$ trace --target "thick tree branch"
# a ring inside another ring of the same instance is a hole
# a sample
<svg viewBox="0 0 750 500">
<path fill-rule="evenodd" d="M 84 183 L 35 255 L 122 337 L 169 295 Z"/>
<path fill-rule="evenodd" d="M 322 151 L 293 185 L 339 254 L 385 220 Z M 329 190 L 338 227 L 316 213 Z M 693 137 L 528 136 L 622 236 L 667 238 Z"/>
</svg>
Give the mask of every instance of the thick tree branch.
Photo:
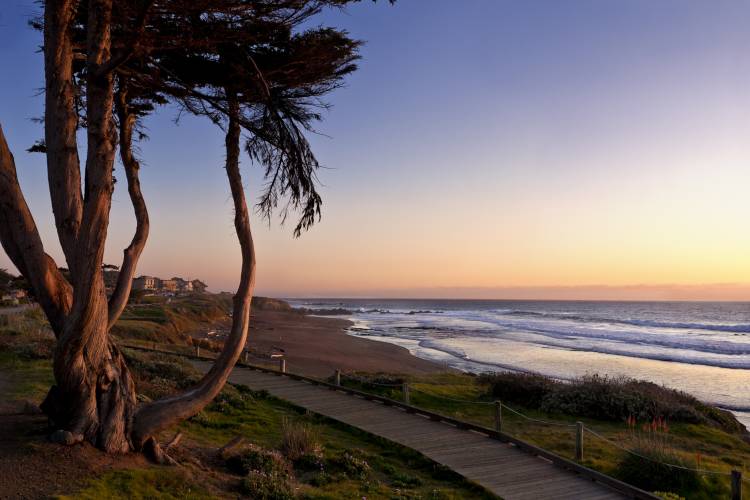
<svg viewBox="0 0 750 500">
<path fill-rule="evenodd" d="M 194 415 L 208 404 L 220 391 L 226 382 L 246 343 L 250 316 L 251 300 L 255 282 L 256 259 L 248 210 L 239 167 L 240 139 L 239 106 L 235 97 L 230 97 L 229 112 L 229 122 L 226 135 L 226 168 L 235 209 L 235 226 L 241 249 L 242 257 L 241 279 L 233 304 L 233 319 L 231 331 L 225 342 L 223 350 L 210 370 L 195 387 L 181 394 L 154 402 L 138 411 L 135 417 L 133 429 L 133 439 L 135 447 L 154 446 L 155 437 L 158 432 L 179 421 Z"/>
<path fill-rule="evenodd" d="M 73 275 L 78 271 L 73 257 L 82 217 L 81 175 L 76 136 L 78 121 L 75 102 L 76 87 L 73 76 L 73 68 L 72 25 L 79 2 L 75 0 L 46 0 L 45 5 L 44 33 L 45 85 L 45 139 L 49 188 L 58 236 L 69 267 Z"/>
<path fill-rule="evenodd" d="M 147 241 L 150 226 L 148 210 L 140 188 L 139 173 L 140 166 L 132 151 L 132 135 L 136 119 L 134 114 L 129 111 L 127 100 L 127 88 L 122 83 L 117 96 L 116 107 L 119 121 L 120 141 L 120 154 L 127 179 L 129 195 L 132 203 L 136 220 L 136 231 L 130 244 L 124 251 L 124 255 L 115 289 L 109 301 L 109 313 L 108 324 L 110 328 L 114 325 L 124 309 L 128 301 L 138 261 Z"/>
<path fill-rule="evenodd" d="M 72 289 L 60 272 L 52 258 L 45 253 L 40 236 L 19 184 L 14 160 L 0 125 L 0 242 L 8 255 L 19 270 L 29 281 L 36 297 L 50 320 L 54 332 L 58 336 L 62 331 L 65 318 L 71 308 Z"/>
<path fill-rule="evenodd" d="M 87 60 L 86 85 L 87 151 L 82 221 L 72 258 L 73 304 L 62 342 L 67 357 L 73 359 L 88 346 L 96 346 L 95 350 L 87 353 L 90 362 L 95 365 L 107 354 L 105 342 L 90 342 L 94 336 L 106 336 L 108 321 L 107 303 L 102 268 L 102 264 L 109 219 L 112 193 L 114 188 L 113 169 L 117 135 L 112 114 L 113 104 L 113 84 L 111 75 L 101 78 L 94 76 L 95 69 L 109 57 L 112 0 L 88 0 Z M 66 360 L 56 360 L 55 366 L 65 366 Z M 59 382 L 63 374 L 56 374 Z"/>
</svg>

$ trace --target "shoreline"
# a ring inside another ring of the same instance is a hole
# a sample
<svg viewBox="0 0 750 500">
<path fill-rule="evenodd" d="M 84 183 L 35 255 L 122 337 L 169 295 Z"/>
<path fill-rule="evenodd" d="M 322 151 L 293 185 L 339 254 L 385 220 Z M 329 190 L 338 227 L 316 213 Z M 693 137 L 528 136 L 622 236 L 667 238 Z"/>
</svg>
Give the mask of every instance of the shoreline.
<svg viewBox="0 0 750 500">
<path fill-rule="evenodd" d="M 329 377 L 338 369 L 344 372 L 356 371 L 413 374 L 422 374 L 454 371 L 444 365 L 415 356 L 406 348 L 393 344 L 352 336 L 345 332 L 354 323 L 346 319 L 315 316 L 287 311 L 254 309 L 247 345 L 250 350 L 264 357 L 275 351 L 283 351 L 288 370 L 316 377 Z"/>
<path fill-rule="evenodd" d="M 306 375 L 323 378 L 331 376 L 337 368 L 345 372 L 358 371 L 375 373 L 380 372 L 399 374 L 425 374 L 445 372 L 456 372 L 475 373 L 437 360 L 426 359 L 412 353 L 408 348 L 383 340 L 357 336 L 346 331 L 355 324 L 348 319 L 297 313 L 287 310 L 273 310 L 255 309 L 247 346 L 254 352 L 267 355 L 276 349 L 282 349 L 287 362 L 287 369 Z M 730 412 L 750 429 L 750 413 L 726 407 L 716 403 L 706 403 Z M 510 368 L 504 368 L 508 371 L 520 371 Z M 269 358 L 267 363 L 276 363 Z"/>
</svg>

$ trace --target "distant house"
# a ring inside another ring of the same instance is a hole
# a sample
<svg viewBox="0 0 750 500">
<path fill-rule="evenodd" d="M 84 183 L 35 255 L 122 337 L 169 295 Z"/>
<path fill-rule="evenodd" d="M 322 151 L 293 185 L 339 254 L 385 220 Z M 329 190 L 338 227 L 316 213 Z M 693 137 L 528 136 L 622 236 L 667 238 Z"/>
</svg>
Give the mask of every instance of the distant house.
<svg viewBox="0 0 750 500">
<path fill-rule="evenodd" d="M 173 277 L 169 281 L 175 283 L 175 289 L 174 291 L 182 293 L 189 293 L 193 291 L 193 286 L 191 281 L 188 281 L 178 277 Z"/>
<path fill-rule="evenodd" d="M 161 285 L 160 289 L 166 292 L 171 292 L 173 293 L 178 291 L 178 283 L 176 280 L 172 279 L 168 279 L 166 280 L 161 280 Z"/>
<path fill-rule="evenodd" d="M 133 280 L 132 288 L 136 290 L 157 290 L 160 286 L 161 279 L 151 276 L 140 276 Z"/>
<path fill-rule="evenodd" d="M 151 291 L 157 294 L 171 295 L 191 293 L 197 291 L 204 294 L 206 288 L 205 284 L 199 280 L 188 280 L 178 277 L 163 280 L 157 277 L 149 276 L 141 276 L 134 279 L 132 287 L 135 290 L 140 290 Z"/>
</svg>

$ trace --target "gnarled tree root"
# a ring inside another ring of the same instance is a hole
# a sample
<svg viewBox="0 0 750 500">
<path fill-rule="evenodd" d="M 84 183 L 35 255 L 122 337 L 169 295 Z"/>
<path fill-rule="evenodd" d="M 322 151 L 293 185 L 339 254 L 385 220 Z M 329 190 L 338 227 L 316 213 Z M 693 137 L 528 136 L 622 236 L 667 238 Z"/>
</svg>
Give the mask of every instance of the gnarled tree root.
<svg viewBox="0 0 750 500">
<path fill-rule="evenodd" d="M 166 453 L 165 449 L 161 447 L 157 441 L 153 437 L 146 440 L 141 450 L 148 459 L 160 465 L 178 465 L 178 462 L 176 461 Z"/>
</svg>

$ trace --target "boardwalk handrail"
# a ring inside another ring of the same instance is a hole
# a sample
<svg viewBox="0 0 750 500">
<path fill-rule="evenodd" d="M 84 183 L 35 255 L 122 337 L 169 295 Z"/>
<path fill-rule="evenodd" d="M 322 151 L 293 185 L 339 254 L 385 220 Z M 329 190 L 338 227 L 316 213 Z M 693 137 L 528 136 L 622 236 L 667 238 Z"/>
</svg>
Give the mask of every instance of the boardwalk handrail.
<svg viewBox="0 0 750 500">
<path fill-rule="evenodd" d="M 670 468 L 694 472 L 701 474 L 731 477 L 733 473 L 732 472 L 693 468 L 669 463 L 661 461 L 645 456 L 619 444 L 601 434 L 587 425 L 580 423 L 581 429 L 622 451 L 644 460 L 663 465 Z M 510 411 L 524 420 L 541 424 L 570 428 L 575 428 L 579 427 L 579 423 L 567 423 L 550 421 L 531 417 L 499 401 L 490 402 L 488 401 L 474 401 L 447 397 L 442 395 L 411 388 L 410 391 L 420 393 L 434 398 L 457 403 L 477 405 L 491 405 L 496 404 Z M 400 384 L 383 384 L 372 382 L 366 379 L 350 376 L 346 377 L 363 384 L 368 384 L 386 387 L 394 387 L 402 385 Z"/>
<path fill-rule="evenodd" d="M 330 383 L 316 378 L 254 365 L 241 362 L 235 364 L 241 367 L 326 387 L 331 390 L 342 392 L 368 400 L 403 409 L 410 413 L 421 415 L 431 419 L 455 426 L 457 428 L 474 431 L 503 442 L 509 443 L 531 455 L 541 457 L 562 468 L 577 473 L 582 476 L 605 485 L 631 498 L 649 500 L 660 498 L 651 493 L 565 458 L 554 453 L 502 432 L 477 424 L 460 420 L 453 417 L 418 407 L 382 396 Z M 185 357 L 204 361 L 210 358 L 166 350 L 156 349 L 140 346 L 120 344 L 124 347 L 149 352 L 154 352 Z"/>
</svg>

